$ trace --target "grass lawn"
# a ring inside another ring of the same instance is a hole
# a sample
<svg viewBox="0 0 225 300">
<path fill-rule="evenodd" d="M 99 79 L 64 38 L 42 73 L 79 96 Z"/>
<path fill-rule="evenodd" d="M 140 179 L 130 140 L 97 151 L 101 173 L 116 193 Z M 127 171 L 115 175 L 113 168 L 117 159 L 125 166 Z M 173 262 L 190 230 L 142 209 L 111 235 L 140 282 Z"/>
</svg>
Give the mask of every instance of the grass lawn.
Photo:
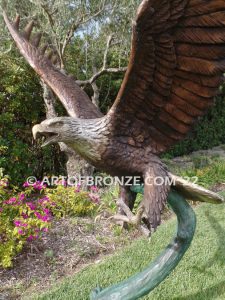
<svg viewBox="0 0 225 300">
<path fill-rule="evenodd" d="M 200 300 L 225 299 L 225 205 L 213 205 L 203 204 L 196 209 L 198 223 L 195 238 L 190 248 L 182 261 L 171 275 L 148 296 L 142 299 L 156 300 L 160 299 L 187 300 Z M 173 219 L 162 225 L 153 236 L 151 241 L 144 239 L 134 241 L 131 245 L 99 264 L 88 267 L 71 278 L 56 286 L 51 290 L 45 294 L 30 298 L 41 300 L 85 300 L 89 299 L 89 294 L 92 289 L 99 285 L 105 287 L 120 281 L 142 270 L 168 243 L 172 237 L 176 228 L 176 221 L 174 217 Z"/>
</svg>

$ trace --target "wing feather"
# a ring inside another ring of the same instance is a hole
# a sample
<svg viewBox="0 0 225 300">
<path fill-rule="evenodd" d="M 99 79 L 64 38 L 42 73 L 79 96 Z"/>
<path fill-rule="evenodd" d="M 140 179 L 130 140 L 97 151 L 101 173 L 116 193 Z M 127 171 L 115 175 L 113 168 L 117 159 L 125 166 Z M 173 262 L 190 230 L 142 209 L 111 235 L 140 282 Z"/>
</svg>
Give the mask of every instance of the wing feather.
<svg viewBox="0 0 225 300">
<path fill-rule="evenodd" d="M 161 214 L 165 206 L 170 188 L 170 186 L 166 185 L 165 180 L 167 173 L 165 169 L 159 164 L 153 164 L 155 165 L 148 166 L 144 175 L 145 182 L 144 189 L 144 198 L 143 202 L 145 213 L 150 224 L 152 229 L 155 230 L 161 223 Z"/>
<path fill-rule="evenodd" d="M 214 27 L 223 27 L 225 24 L 225 11 L 218 11 L 220 12 L 216 12 L 202 15 L 198 16 L 184 18 L 179 24 L 179 27 L 185 27 L 185 28 L 189 27 L 193 28 L 198 27 L 205 27 L 210 26 L 211 28 Z"/>
<path fill-rule="evenodd" d="M 203 0 L 191 0 L 187 7 L 187 8 L 184 14 L 185 17 L 190 16 L 195 16 L 204 15 L 220 11 L 224 11 L 224 0 L 207 0 L 209 1 Z"/>
</svg>

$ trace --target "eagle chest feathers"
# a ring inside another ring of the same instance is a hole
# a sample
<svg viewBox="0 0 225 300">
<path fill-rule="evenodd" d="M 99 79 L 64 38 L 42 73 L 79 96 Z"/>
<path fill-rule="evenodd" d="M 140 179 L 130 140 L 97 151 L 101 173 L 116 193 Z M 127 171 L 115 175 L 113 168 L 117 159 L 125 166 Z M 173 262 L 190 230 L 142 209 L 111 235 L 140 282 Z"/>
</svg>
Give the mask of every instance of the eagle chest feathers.
<svg viewBox="0 0 225 300">
<path fill-rule="evenodd" d="M 71 147 L 78 153 L 94 165 L 97 166 L 102 159 L 104 153 L 109 144 L 110 138 L 110 133 L 108 129 L 108 121 L 106 117 L 102 117 L 104 118 L 86 120 L 88 119 L 74 119 L 71 123 L 71 140 L 67 144 Z"/>
<path fill-rule="evenodd" d="M 85 120 L 81 119 L 77 120 L 72 120 L 69 131 L 71 136 L 70 142 L 66 143 L 83 157 L 89 161 L 98 168 L 100 168 L 111 174 L 120 175 L 141 175 L 143 172 L 143 166 L 151 160 L 152 153 L 150 147 L 144 148 L 143 145 L 144 137 L 136 134 L 131 130 L 127 129 L 127 135 L 125 135 L 118 130 L 114 131 L 110 125 L 111 121 L 109 117 L 105 117 L 97 119 Z M 142 143 L 140 142 L 140 138 L 142 139 Z"/>
</svg>

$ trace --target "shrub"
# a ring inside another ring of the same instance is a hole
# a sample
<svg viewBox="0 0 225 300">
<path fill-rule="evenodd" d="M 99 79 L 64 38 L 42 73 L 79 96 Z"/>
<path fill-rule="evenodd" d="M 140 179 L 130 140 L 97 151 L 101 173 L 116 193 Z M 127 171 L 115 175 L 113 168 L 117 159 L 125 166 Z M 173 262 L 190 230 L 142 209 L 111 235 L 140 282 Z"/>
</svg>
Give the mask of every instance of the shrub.
<svg viewBox="0 0 225 300">
<path fill-rule="evenodd" d="M 57 204 L 52 208 L 52 212 L 56 217 L 75 216 L 80 217 L 93 215 L 96 211 L 100 202 L 100 199 L 97 192 L 97 189 L 94 187 L 91 188 L 91 192 L 82 191 L 79 186 L 77 188 L 71 187 L 64 187 L 63 185 L 59 185 L 54 189 L 50 189 L 46 192 L 50 200 L 51 199 L 52 203 Z"/>
<path fill-rule="evenodd" d="M 210 162 L 210 164 L 203 166 L 196 166 L 193 168 L 185 170 L 180 170 L 180 172 L 178 172 L 180 176 L 193 178 L 197 176 L 198 180 L 197 184 L 198 184 L 206 188 L 212 188 L 214 185 L 219 184 L 224 184 L 225 172 L 225 160 L 223 159 L 215 159 Z"/>
<path fill-rule="evenodd" d="M 32 241 L 41 237 L 44 232 L 47 232 L 51 224 L 52 214 L 50 210 L 43 205 L 40 200 L 46 198 L 47 201 L 47 197 L 43 197 L 43 189 L 44 187 L 36 185 L 31 187 L 24 192 L 20 192 L 15 195 L 14 192 L 6 191 L 7 186 L 1 184 L 0 189 L 0 196 L 1 194 L 0 203 L 0 266 L 7 267 L 11 267 L 13 257 L 19 252 L 20 252 L 27 241 Z M 38 195 L 38 201 L 34 201 L 34 194 Z M 5 182 L 4 178 L 0 181 Z M 47 205 L 52 205 L 52 202 Z"/>
<path fill-rule="evenodd" d="M 90 193 L 81 191 L 79 187 L 74 190 L 74 188 L 66 187 L 60 185 L 55 189 L 47 189 L 47 187 L 40 182 L 30 185 L 25 182 L 23 186 L 24 190 L 19 192 L 15 189 L 10 191 L 8 187 L 8 178 L 1 176 L 0 179 L 0 266 L 6 268 L 12 266 L 12 262 L 15 255 L 19 253 L 27 242 L 31 242 L 40 238 L 48 231 L 52 224 L 54 217 L 60 218 L 69 215 L 78 216 L 91 215 L 96 211 L 100 200 L 95 187 L 92 188 Z"/>
</svg>

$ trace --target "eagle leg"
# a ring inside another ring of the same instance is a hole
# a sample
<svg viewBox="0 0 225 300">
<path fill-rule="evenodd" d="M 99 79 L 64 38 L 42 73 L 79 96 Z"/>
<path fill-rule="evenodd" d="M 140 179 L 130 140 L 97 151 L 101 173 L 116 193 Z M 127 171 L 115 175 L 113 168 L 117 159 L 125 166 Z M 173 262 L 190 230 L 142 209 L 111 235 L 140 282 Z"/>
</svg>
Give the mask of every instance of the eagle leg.
<svg viewBox="0 0 225 300">
<path fill-rule="evenodd" d="M 132 191 L 129 186 L 121 185 L 120 186 L 119 197 L 122 202 L 126 204 L 127 208 L 128 206 L 131 212 L 132 211 L 134 206 L 135 201 L 137 196 L 137 193 Z M 117 212 L 118 215 L 121 215 L 121 218 L 118 218 L 117 220 L 120 226 L 121 225 L 123 229 L 128 229 L 127 224 L 126 214 L 122 207 L 121 206 L 117 204 L 118 209 Z"/>
<path fill-rule="evenodd" d="M 138 207 L 136 215 L 134 215 L 130 209 L 123 200 L 124 199 L 119 198 L 119 199 L 117 202 L 117 204 L 120 209 L 124 214 L 118 214 L 114 216 L 113 215 L 113 219 L 117 221 L 121 221 L 126 223 L 131 224 L 138 228 L 144 235 L 148 236 L 150 235 L 150 231 L 148 229 L 141 225 L 142 217 L 144 212 L 144 208 L 142 204 Z"/>
</svg>

